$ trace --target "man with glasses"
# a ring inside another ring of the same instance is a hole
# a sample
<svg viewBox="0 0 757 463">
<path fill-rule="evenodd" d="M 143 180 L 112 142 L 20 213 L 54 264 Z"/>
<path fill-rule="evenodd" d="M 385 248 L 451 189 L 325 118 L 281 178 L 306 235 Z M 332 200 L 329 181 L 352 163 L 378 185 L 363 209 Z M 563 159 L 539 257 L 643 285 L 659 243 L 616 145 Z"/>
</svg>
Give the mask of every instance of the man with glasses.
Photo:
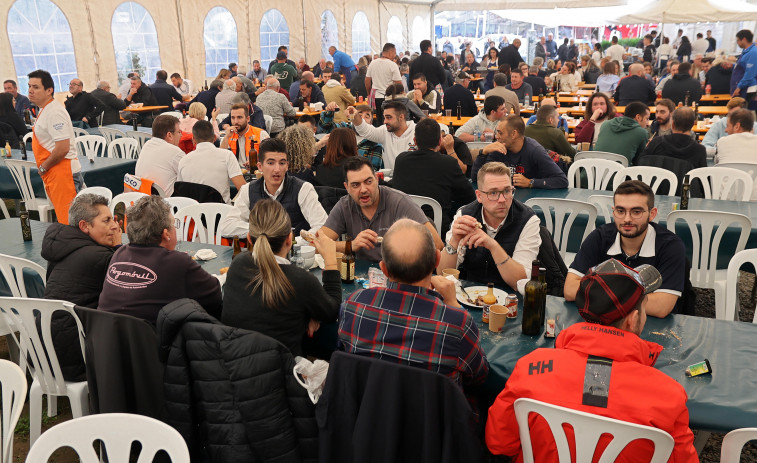
<svg viewBox="0 0 757 463">
<path fill-rule="evenodd" d="M 514 188 L 512 184 L 510 167 L 500 162 L 489 162 L 478 170 L 476 200 L 458 210 L 455 216 L 451 227 L 446 236 L 446 243 L 437 269 L 440 273 L 445 268 L 460 268 L 460 278 L 481 283 L 493 282 L 496 286 L 506 284 L 512 288 L 516 288 L 517 280 L 529 278 L 532 261 L 537 258 L 541 240 L 539 232 L 539 219 L 529 207 L 513 198 Z"/>
<path fill-rule="evenodd" d="M 613 213 L 615 224 L 606 224 L 594 230 L 585 240 L 571 265 L 565 282 L 564 293 L 566 300 L 571 301 L 575 300 L 581 279 L 593 267 L 610 258 L 616 259 L 630 267 L 635 268 L 643 264 L 650 264 L 659 270 L 662 277 L 662 286 L 648 296 L 647 314 L 657 317 L 665 317 L 675 309 L 679 312 L 681 304 L 679 304 L 687 278 L 685 246 L 680 238 L 666 228 L 653 222 L 658 212 L 654 205 L 654 194 L 649 186 L 639 180 L 631 180 L 621 183 L 615 191 Z"/>
<path fill-rule="evenodd" d="M 69 92 L 71 96 L 67 97 L 65 101 L 65 106 L 75 127 L 86 128 L 98 126 L 97 117 L 103 112 L 104 108 L 103 104 L 89 93 L 83 90 L 83 82 L 78 79 L 73 79 L 69 85 Z"/>
</svg>

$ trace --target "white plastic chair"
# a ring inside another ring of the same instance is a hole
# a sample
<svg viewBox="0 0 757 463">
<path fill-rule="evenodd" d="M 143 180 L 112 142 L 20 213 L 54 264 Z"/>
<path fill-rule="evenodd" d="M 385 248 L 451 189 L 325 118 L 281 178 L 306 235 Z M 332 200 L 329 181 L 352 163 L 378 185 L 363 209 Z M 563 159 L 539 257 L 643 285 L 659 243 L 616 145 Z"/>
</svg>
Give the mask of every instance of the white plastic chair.
<svg viewBox="0 0 757 463">
<path fill-rule="evenodd" d="M 102 441 L 110 463 L 128 463 L 134 441 L 141 443 L 138 463 L 152 462 L 157 452 L 163 449 L 168 455 L 172 463 L 190 463 L 190 455 L 185 441 L 179 432 L 170 426 L 155 419 L 142 415 L 119 413 L 108 413 L 77 418 L 57 425 L 46 431 L 30 449 L 26 462 L 46 462 L 57 449 L 67 446 L 76 451 L 82 463 L 97 463 L 101 461 L 94 444 L 97 440 Z"/>
<path fill-rule="evenodd" d="M 571 462 L 571 456 L 568 441 L 563 424 L 569 424 L 575 434 L 576 463 L 590 463 L 602 434 L 611 434 L 612 440 L 601 455 L 598 463 L 609 463 L 614 462 L 622 450 L 631 442 L 641 439 L 652 441 L 655 448 L 650 463 L 663 463 L 667 461 L 674 447 L 674 439 L 666 432 L 655 428 L 605 417 L 525 398 L 515 400 L 514 409 L 518 424 L 524 463 L 534 463 L 534 458 L 529 425 L 529 414 L 535 413 L 543 417 L 549 426 L 555 441 L 560 462 Z M 536 444 L 545 445 L 544 441 Z"/>
<path fill-rule="evenodd" d="M 137 159 L 139 154 L 139 144 L 137 140 L 126 137 L 115 140 L 108 145 L 106 157 L 112 158 L 129 159 Z"/>
<path fill-rule="evenodd" d="M 273 121 L 273 120 L 272 116 L 267 115 L 263 115 L 264 119 L 266 128 L 266 131 L 269 135 L 271 132 L 271 128 Z"/>
<path fill-rule="evenodd" d="M 596 159 L 584 159 L 575 161 L 570 165 L 567 176 L 569 183 L 569 188 L 580 188 L 581 170 L 585 171 L 587 180 L 587 189 L 600 190 L 606 190 L 611 183 L 613 176 L 617 177 L 618 173 L 625 168 L 617 162 L 598 158 Z"/>
<path fill-rule="evenodd" d="M 28 294 L 23 275 L 25 270 L 31 270 L 37 273 L 43 284 L 46 285 L 46 270 L 36 263 L 29 260 L 4 254 L 0 254 L 0 273 L 5 280 L 10 290 L 13 297 L 27 298 Z"/>
<path fill-rule="evenodd" d="M 1 197 L 0 199 L 0 211 L 3 215 L 2 219 L 9 218 L 10 218 L 10 215 L 8 210 L 3 199 Z"/>
<path fill-rule="evenodd" d="M 117 205 L 120 203 L 124 204 L 125 208 L 128 208 L 134 205 L 134 203 L 143 197 L 148 196 L 144 193 L 138 192 L 125 192 L 117 195 L 111 199 L 110 204 L 111 213 L 113 214 Z"/>
<path fill-rule="evenodd" d="M 28 132 L 28 133 L 23 136 L 23 140 L 24 144 L 26 144 L 30 142 L 32 140 L 33 136 L 33 132 L 31 131 Z"/>
<path fill-rule="evenodd" d="M 134 139 L 138 141 L 138 146 L 140 153 L 142 148 L 147 141 L 153 137 L 151 135 L 143 132 L 135 131 L 127 131 L 126 136 Z"/>
<path fill-rule="evenodd" d="M 730 168 L 745 172 L 749 174 L 752 177 L 754 186 L 757 186 L 757 164 L 743 163 L 720 163 L 715 166 L 720 167 Z M 753 190 L 751 195 L 750 200 L 757 200 L 757 188 L 753 188 Z"/>
<path fill-rule="evenodd" d="M 604 218 L 606 224 L 615 222 L 614 221 L 613 209 L 614 205 L 614 197 L 611 195 L 592 195 L 588 197 L 588 202 L 592 204 L 597 208 L 598 214 Z"/>
<path fill-rule="evenodd" d="M 163 199 L 172 207 L 172 212 L 176 217 L 176 213 L 182 208 L 189 206 L 195 205 L 200 203 L 194 199 L 186 197 L 168 197 Z"/>
<path fill-rule="evenodd" d="M 545 225 L 550 232 L 566 265 L 570 265 L 575 257 L 575 253 L 567 253 L 569 237 L 571 231 L 575 220 L 579 214 L 585 214 L 588 216 L 581 242 L 585 240 L 589 233 L 595 229 L 597 213 L 596 206 L 586 202 L 566 199 L 548 198 L 530 198 L 525 204 L 532 208 L 537 207 L 541 209 L 543 213 Z"/>
<path fill-rule="evenodd" d="M 90 133 L 88 132 L 84 129 L 76 127 L 73 127 L 74 134 L 76 139 L 83 136 L 90 136 Z"/>
<path fill-rule="evenodd" d="M 217 115 L 216 120 L 218 124 L 222 124 L 220 123 L 230 115 L 227 113 L 222 113 Z"/>
<path fill-rule="evenodd" d="M 175 117 L 180 120 L 184 117 L 183 116 L 182 112 L 178 111 L 170 111 L 166 112 L 160 114 L 162 115 L 169 115 Z"/>
<path fill-rule="evenodd" d="M 752 229 L 752 223 L 748 216 L 740 214 L 700 210 L 678 210 L 670 213 L 667 217 L 667 228 L 676 234 L 676 223 L 680 220 L 687 224 L 693 246 L 690 279 L 693 286 L 702 288 L 715 289 L 716 319 L 726 319 L 726 289 L 727 269 L 717 270 L 717 263 L 719 248 L 724 234 L 729 227 L 740 227 L 740 233 L 734 253 L 744 250 L 748 237 Z"/>
<path fill-rule="evenodd" d="M 751 263 L 757 270 L 757 249 L 747 249 L 736 253 L 731 259 L 729 263 L 726 275 L 726 295 L 725 310 L 723 315 L 723 319 L 728 320 L 739 320 L 739 310 L 740 306 L 738 292 L 739 271 L 742 266 L 747 263 Z M 752 319 L 752 323 L 757 323 L 757 315 Z"/>
<path fill-rule="evenodd" d="M 675 173 L 666 169 L 650 166 L 635 166 L 625 168 L 615 175 L 613 190 L 617 188 L 623 181 L 629 180 L 640 180 L 650 186 L 654 193 L 658 195 L 658 190 L 663 182 L 666 180 L 669 182 L 669 189 L 667 194 L 672 196 L 676 194 L 678 183 L 678 179 Z"/>
<path fill-rule="evenodd" d="M 412 199 L 414 203 L 421 207 L 425 205 L 431 207 L 434 215 L 433 221 L 438 234 L 441 236 L 442 218 L 442 209 L 440 204 L 434 199 L 429 197 L 414 195 L 407 195 Z"/>
<path fill-rule="evenodd" d="M 721 446 L 721 454 L 720 463 L 739 463 L 742 450 L 744 445 L 751 440 L 757 440 L 757 428 L 742 428 L 740 429 L 732 430 L 724 436 Z"/>
<path fill-rule="evenodd" d="M 588 159 L 598 159 L 607 160 L 619 163 L 624 167 L 628 167 L 628 160 L 625 156 L 618 154 L 609 152 L 597 151 L 583 151 L 576 154 L 574 158 L 574 162 L 576 161 Z"/>
<path fill-rule="evenodd" d="M 184 207 L 178 210 L 174 216 L 181 221 L 181 237 L 182 241 L 197 241 L 201 243 L 221 245 L 222 236 L 220 232 L 220 225 L 229 213 L 235 208 L 231 205 L 215 203 L 202 203 Z M 188 236 L 189 228 L 189 222 L 194 221 L 192 236 Z"/>
<path fill-rule="evenodd" d="M 50 324 L 53 313 L 63 310 L 73 317 L 77 326 L 82 358 L 84 358 L 84 335 L 82 325 L 74 310 L 74 303 L 55 300 L 23 298 L 2 298 L 0 300 L 0 309 L 7 323 L 18 330 L 19 334 L 11 333 L 20 348 L 20 356 L 32 360 L 28 367 L 33 378 L 33 382 L 30 391 L 30 444 L 34 444 L 41 432 L 42 397 L 46 395 L 51 399 L 58 396 L 68 396 L 73 417 L 77 418 L 89 414 L 88 391 L 87 381 L 71 382 L 64 380 L 53 344 Z M 51 400 L 48 400 L 48 416 L 54 416 L 56 412 L 52 406 Z M 42 335 L 40 339 L 36 323 L 40 324 Z"/>
<path fill-rule="evenodd" d="M 77 137 L 76 140 L 77 152 L 81 155 L 86 156 L 91 161 L 98 157 L 102 157 L 106 155 L 106 140 L 104 137 L 96 135 L 88 135 Z"/>
<path fill-rule="evenodd" d="M 22 412 L 23 407 L 26 400 L 27 388 L 27 382 L 25 373 L 19 366 L 14 363 L 7 360 L 0 360 L 0 388 L 2 392 L 2 419 L 1 423 L 2 429 L 2 442 L 0 445 L 0 459 L 4 462 L 13 462 L 13 441 L 15 428 Z"/>
<path fill-rule="evenodd" d="M 27 210 L 34 210 L 38 211 L 41 221 L 46 222 L 52 221 L 52 216 L 53 206 L 47 198 L 36 198 L 34 194 L 34 189 L 31 180 L 31 169 L 36 169 L 36 164 L 31 161 L 24 161 L 20 160 L 6 159 L 5 163 L 8 167 L 26 205 Z"/>
<path fill-rule="evenodd" d="M 105 138 L 108 145 L 114 141 L 120 138 L 126 137 L 125 132 L 117 129 L 108 128 L 104 127 L 99 127 L 98 129 L 102 136 Z"/>
<path fill-rule="evenodd" d="M 110 203 L 113 197 L 112 191 L 106 187 L 98 186 L 94 186 L 92 187 L 88 187 L 81 190 L 77 193 L 77 197 L 83 194 L 94 194 L 105 197 Z"/>
<path fill-rule="evenodd" d="M 752 177 L 749 173 L 732 168 L 728 168 L 723 166 L 692 169 L 687 174 L 690 178 L 690 182 L 697 178 L 702 184 L 705 199 L 714 199 L 744 201 L 749 201 L 752 194 L 753 186 L 753 181 Z"/>
</svg>

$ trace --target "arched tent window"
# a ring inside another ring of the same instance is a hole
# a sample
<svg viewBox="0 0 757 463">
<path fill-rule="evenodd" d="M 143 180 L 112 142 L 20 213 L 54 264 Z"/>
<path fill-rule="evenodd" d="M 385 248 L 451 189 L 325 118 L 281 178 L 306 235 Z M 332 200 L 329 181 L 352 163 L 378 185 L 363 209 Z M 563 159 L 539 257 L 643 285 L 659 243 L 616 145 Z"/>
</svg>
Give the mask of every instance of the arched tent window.
<svg viewBox="0 0 757 463">
<path fill-rule="evenodd" d="M 156 72 L 161 69 L 161 62 L 157 34 L 155 24 L 151 16 L 143 6 L 135 2 L 125 2 L 118 6 L 113 15 L 111 25 L 119 82 L 123 81 L 129 72 L 138 72 L 144 81 L 148 81 L 154 78 Z"/>
<path fill-rule="evenodd" d="M 215 7 L 209 11 L 204 21 L 204 39 L 206 63 L 205 76 L 216 76 L 219 70 L 227 67 L 230 63 L 238 61 L 237 30 L 236 23 L 230 11 L 222 7 Z"/>
<path fill-rule="evenodd" d="M 28 90 L 28 81 L 27 74 L 37 69 L 42 69 L 50 72 L 53 78 L 56 91 L 67 91 L 69 81 L 77 75 L 77 70 L 71 32 L 68 21 L 60 9 L 49 0 L 18 0 L 13 3 L 8 15 L 7 29 L 16 72 L 16 79 L 21 93 L 26 94 Z"/>
<path fill-rule="evenodd" d="M 261 20 L 260 31 L 261 57 L 261 65 L 267 70 L 266 63 L 275 59 L 278 47 L 282 45 L 289 47 L 289 29 L 286 20 L 278 9 L 272 9 L 265 12 Z"/>
<path fill-rule="evenodd" d="M 400 19 L 396 16 L 392 16 L 388 22 L 387 35 L 387 41 L 394 44 L 398 53 L 399 53 L 405 50 L 403 39 L 403 31 L 402 25 Z"/>
<path fill-rule="evenodd" d="M 416 16 L 413 21 L 412 26 L 412 42 L 409 48 L 414 52 L 420 53 L 420 42 L 425 39 L 431 39 L 429 36 L 429 28 L 424 20 L 420 16 Z"/>
<path fill-rule="evenodd" d="M 352 57 L 355 62 L 359 60 L 361 56 L 371 53 L 370 42 L 370 28 L 369 21 L 366 14 L 362 11 L 358 11 L 355 16 L 352 23 Z"/>
<path fill-rule="evenodd" d="M 322 57 L 328 60 L 332 60 L 332 59 L 329 53 L 329 47 L 332 46 L 339 48 L 338 35 L 338 26 L 335 18 L 333 14 L 330 10 L 325 10 L 321 16 L 322 55 Z"/>
</svg>

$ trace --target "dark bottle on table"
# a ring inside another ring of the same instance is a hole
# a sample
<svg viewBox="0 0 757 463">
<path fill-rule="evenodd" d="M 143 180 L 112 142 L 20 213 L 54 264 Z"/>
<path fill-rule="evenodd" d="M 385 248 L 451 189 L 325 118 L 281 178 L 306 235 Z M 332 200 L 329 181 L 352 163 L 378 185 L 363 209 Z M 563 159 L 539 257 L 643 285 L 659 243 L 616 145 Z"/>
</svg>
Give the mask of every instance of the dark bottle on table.
<svg viewBox="0 0 757 463">
<path fill-rule="evenodd" d="M 23 160 L 28 160 L 26 148 L 26 144 L 22 139 L 19 143 L 19 147 L 21 152 L 21 159 Z"/>
<path fill-rule="evenodd" d="M 21 227 L 22 235 L 24 241 L 32 241 L 32 234 L 30 224 L 29 212 L 26 209 L 24 201 L 20 201 L 20 210 L 19 215 Z"/>
<path fill-rule="evenodd" d="M 352 250 L 352 241 L 351 237 L 347 236 L 345 242 L 345 249 L 339 265 L 341 278 L 343 283 L 351 284 L 354 283 L 355 275 L 355 255 Z"/>
<path fill-rule="evenodd" d="M 235 258 L 242 252 L 239 238 L 238 236 L 234 236 L 233 241 L 233 251 L 232 260 Z"/>
<path fill-rule="evenodd" d="M 25 109 L 24 112 L 24 120 L 27 125 L 31 125 L 31 113 L 29 109 Z"/>
<path fill-rule="evenodd" d="M 689 175 L 685 175 L 682 186 L 681 193 L 680 210 L 687 210 L 689 206 L 690 184 L 690 179 Z"/>
<path fill-rule="evenodd" d="M 461 120 L 461 103 L 459 100 L 457 103 L 457 109 L 456 107 L 457 113 L 457 120 Z"/>
<path fill-rule="evenodd" d="M 530 280 L 526 283 L 524 291 L 523 316 L 522 325 L 522 333 L 526 335 L 538 335 L 543 325 L 540 315 L 541 309 L 541 290 L 542 286 L 539 280 L 539 270 L 540 264 L 538 260 L 534 260 L 532 266 L 532 275 Z"/>
<path fill-rule="evenodd" d="M 690 105 L 690 91 L 687 90 L 685 93 L 684 105 L 685 107 L 689 107 Z"/>
<path fill-rule="evenodd" d="M 546 268 L 540 266 L 539 271 L 539 275 L 538 279 L 541 287 L 540 300 L 540 326 L 544 326 L 545 321 L 546 307 L 547 286 L 546 279 Z"/>
<path fill-rule="evenodd" d="M 305 104 L 304 99 L 302 96 L 299 96 L 297 100 L 297 106 L 300 111 L 303 111 L 304 109 Z"/>
<path fill-rule="evenodd" d="M 134 131 L 138 131 L 138 118 L 137 120 L 136 114 L 133 114 L 132 122 L 132 126 Z"/>
</svg>

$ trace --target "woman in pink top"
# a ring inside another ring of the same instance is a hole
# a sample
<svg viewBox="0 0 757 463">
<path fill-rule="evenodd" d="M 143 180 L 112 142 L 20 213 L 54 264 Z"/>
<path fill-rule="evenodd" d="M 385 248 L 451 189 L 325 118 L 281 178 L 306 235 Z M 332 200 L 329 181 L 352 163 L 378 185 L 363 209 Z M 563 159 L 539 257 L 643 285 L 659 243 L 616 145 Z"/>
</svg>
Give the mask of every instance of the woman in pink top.
<svg viewBox="0 0 757 463">
<path fill-rule="evenodd" d="M 184 133 L 190 134 L 191 137 L 192 128 L 198 120 L 206 120 L 207 108 L 203 103 L 195 102 L 190 105 L 188 112 L 188 117 L 182 118 L 180 121 L 180 130 Z M 219 112 L 217 108 L 214 108 L 212 112 L 211 124 L 212 124 L 216 138 L 218 138 L 220 134 L 218 126 L 217 117 Z"/>
</svg>

